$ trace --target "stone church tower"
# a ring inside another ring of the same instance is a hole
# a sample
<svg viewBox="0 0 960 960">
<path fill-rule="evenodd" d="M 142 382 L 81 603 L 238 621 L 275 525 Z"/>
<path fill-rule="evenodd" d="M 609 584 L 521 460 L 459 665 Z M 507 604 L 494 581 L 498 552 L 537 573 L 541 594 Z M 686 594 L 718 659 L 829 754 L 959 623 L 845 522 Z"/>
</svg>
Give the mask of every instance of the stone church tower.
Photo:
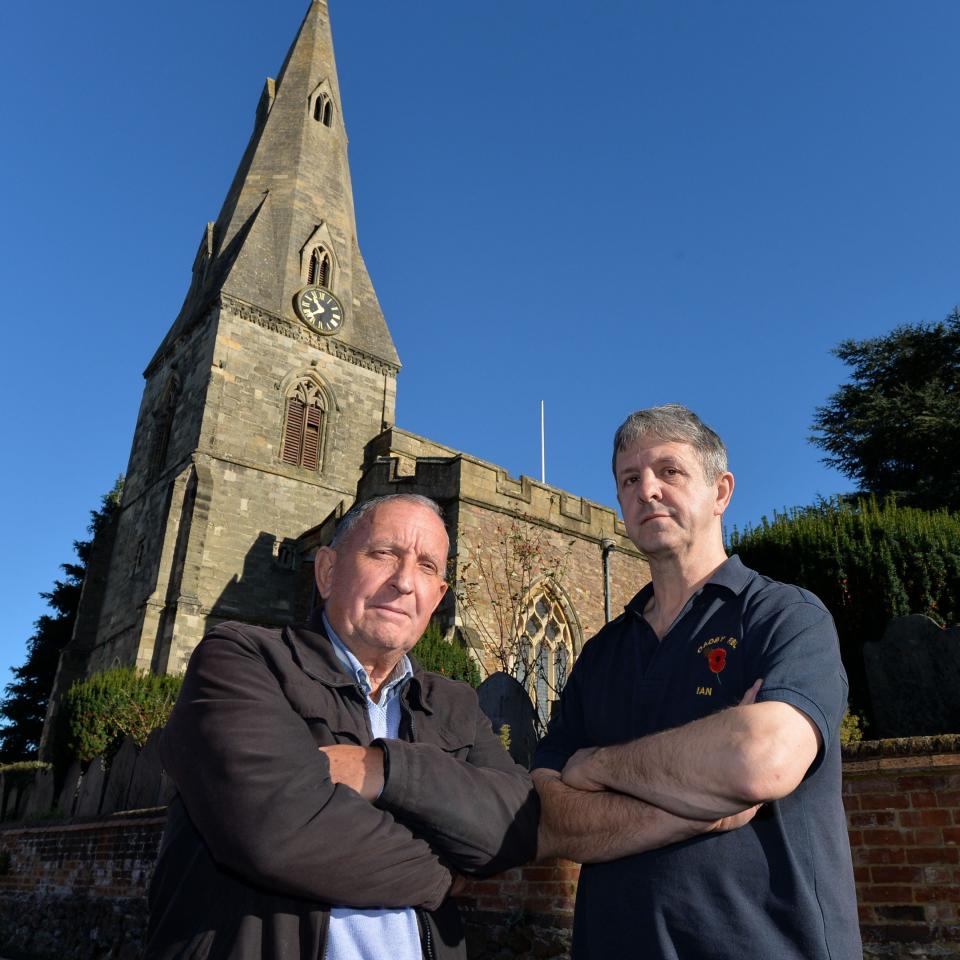
<svg viewBox="0 0 960 960">
<path fill-rule="evenodd" d="M 254 131 L 217 220 L 204 229 L 184 305 L 149 364 L 108 570 L 99 591 L 88 590 L 63 674 L 79 675 L 120 663 L 160 672 L 180 672 L 209 621 L 229 619 L 278 624 L 292 619 L 292 571 L 282 545 L 356 495 L 366 443 L 393 422 L 398 357 L 358 246 L 344 122 L 326 1 L 313 0 L 276 81 L 268 78 L 256 113 Z"/>
<path fill-rule="evenodd" d="M 108 535 L 99 538 L 88 567 L 74 636 L 62 655 L 41 752 L 49 753 L 58 701 L 74 680 L 115 665 L 179 674 L 207 628 L 224 619 L 279 626 L 304 617 L 312 603 L 312 557 L 318 545 L 328 542 L 338 518 L 354 501 L 393 491 L 431 495 L 444 508 L 451 545 L 451 583 L 439 617 L 488 669 L 496 669 L 488 641 L 497 606 L 485 600 L 466 608 L 453 600 L 489 549 L 495 552 L 506 528 L 537 539 L 546 551 L 565 555 L 570 584 L 536 578 L 508 616 L 515 619 L 526 666 L 511 655 L 507 668 L 523 681 L 544 717 L 583 642 L 649 578 L 646 564 L 627 539 L 615 511 L 524 477 L 516 481 L 502 468 L 394 427 L 398 357 L 358 247 L 345 129 L 326 0 L 312 0 L 277 80 L 266 80 L 250 141 L 216 222 L 204 229 L 184 305 L 149 364 L 120 508 Z"/>
</svg>

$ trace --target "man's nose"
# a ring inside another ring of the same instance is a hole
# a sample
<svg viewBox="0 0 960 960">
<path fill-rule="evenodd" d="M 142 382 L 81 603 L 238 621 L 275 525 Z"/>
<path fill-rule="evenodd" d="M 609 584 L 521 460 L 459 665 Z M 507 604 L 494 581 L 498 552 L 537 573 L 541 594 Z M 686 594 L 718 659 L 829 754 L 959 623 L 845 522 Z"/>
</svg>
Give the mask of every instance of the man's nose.
<svg viewBox="0 0 960 960">
<path fill-rule="evenodd" d="M 409 593 L 413 591 L 415 563 L 415 558 L 400 559 L 395 569 L 391 581 L 395 588 L 401 593 Z"/>
<path fill-rule="evenodd" d="M 652 473 L 642 477 L 637 484 L 637 497 L 644 502 L 659 501 L 662 495 L 659 480 Z"/>
</svg>

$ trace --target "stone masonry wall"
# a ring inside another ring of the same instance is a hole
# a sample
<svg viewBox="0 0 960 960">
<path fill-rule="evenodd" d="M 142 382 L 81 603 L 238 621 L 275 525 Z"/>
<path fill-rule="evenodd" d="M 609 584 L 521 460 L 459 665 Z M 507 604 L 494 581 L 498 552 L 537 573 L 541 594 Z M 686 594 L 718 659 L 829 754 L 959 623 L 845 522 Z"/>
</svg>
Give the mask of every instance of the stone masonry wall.
<svg viewBox="0 0 960 960">
<path fill-rule="evenodd" d="M 0 951 L 47 960 L 133 960 L 141 955 L 147 917 L 145 894 L 153 869 L 165 818 L 161 809 L 151 816 L 125 817 L 85 824 L 0 829 Z"/>
<path fill-rule="evenodd" d="M 377 437 L 368 447 L 366 469 L 357 494 L 360 499 L 393 492 L 420 493 L 437 499 L 447 512 L 454 568 L 451 578 L 453 585 L 476 576 L 476 562 L 481 551 L 492 560 L 495 572 L 502 577 L 504 564 L 496 562 L 496 551 L 515 520 L 529 535 L 529 542 L 539 541 L 547 558 L 562 556 L 564 573 L 560 586 L 569 602 L 576 633 L 575 651 L 604 625 L 604 584 L 601 542 L 608 541 L 615 545 L 609 555 L 611 616 L 617 616 L 631 597 L 649 580 L 649 566 L 627 538 L 622 522 L 612 508 L 588 501 L 524 476 L 514 479 L 503 468 L 394 427 Z M 447 613 L 460 625 L 473 628 L 473 636 L 495 632 L 491 602 L 477 589 L 475 613 L 485 621 L 486 629 L 478 629 L 462 608 Z"/>
</svg>

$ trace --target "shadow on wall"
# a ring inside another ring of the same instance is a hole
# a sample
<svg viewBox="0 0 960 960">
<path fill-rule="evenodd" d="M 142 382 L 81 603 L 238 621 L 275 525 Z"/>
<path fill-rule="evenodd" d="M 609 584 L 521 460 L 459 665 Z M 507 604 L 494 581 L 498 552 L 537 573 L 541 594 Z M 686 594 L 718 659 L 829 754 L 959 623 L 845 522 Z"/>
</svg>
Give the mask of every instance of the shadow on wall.
<svg viewBox="0 0 960 960">
<path fill-rule="evenodd" d="M 301 559 L 291 541 L 279 539 L 272 533 L 261 531 L 245 555 L 241 573 L 230 580 L 213 605 L 207 617 L 207 628 L 227 620 L 236 620 L 255 625 L 280 627 L 305 619 L 309 614 L 312 601 L 312 559 Z"/>
</svg>

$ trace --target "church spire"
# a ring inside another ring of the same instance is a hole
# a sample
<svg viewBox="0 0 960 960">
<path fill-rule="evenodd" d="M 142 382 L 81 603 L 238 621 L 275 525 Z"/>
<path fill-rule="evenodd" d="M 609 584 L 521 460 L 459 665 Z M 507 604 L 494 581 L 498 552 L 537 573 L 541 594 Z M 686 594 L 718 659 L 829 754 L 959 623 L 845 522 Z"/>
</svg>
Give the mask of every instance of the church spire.
<svg viewBox="0 0 960 960">
<path fill-rule="evenodd" d="M 216 223 L 208 228 L 194 267 L 194 280 L 181 313 L 150 366 L 157 363 L 183 332 L 201 319 L 211 302 L 220 293 L 292 322 L 298 322 L 293 303 L 297 291 L 309 283 L 325 283 L 345 306 L 346 320 L 336 339 L 396 368 L 400 364 L 357 244 L 354 206 L 347 154 L 347 141 L 326 0 L 312 0 L 276 81 L 267 79 L 257 110 L 254 130 Z"/>
</svg>

